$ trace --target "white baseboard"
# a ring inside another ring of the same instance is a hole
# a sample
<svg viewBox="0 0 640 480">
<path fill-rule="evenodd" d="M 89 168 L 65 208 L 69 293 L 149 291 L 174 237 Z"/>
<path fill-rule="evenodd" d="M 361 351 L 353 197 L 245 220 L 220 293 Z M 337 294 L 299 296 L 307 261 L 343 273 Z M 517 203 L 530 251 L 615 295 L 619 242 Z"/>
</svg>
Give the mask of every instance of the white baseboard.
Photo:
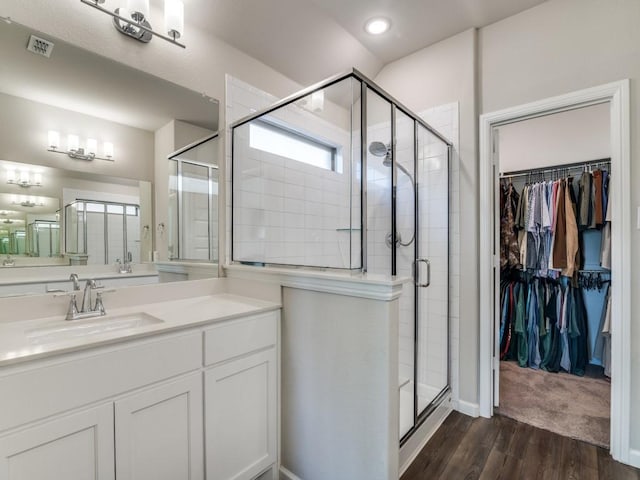
<svg viewBox="0 0 640 480">
<path fill-rule="evenodd" d="M 472 417 L 479 417 L 480 413 L 480 409 L 479 404 L 475 403 L 468 402 L 461 400 L 457 400 L 452 402 L 453 409 L 459 412 Z"/>
<path fill-rule="evenodd" d="M 294 474 L 284 467 L 280 466 L 280 480 L 302 480 L 302 479 Z"/>
<path fill-rule="evenodd" d="M 634 467 L 636 468 L 640 468 L 640 450 L 634 449 L 630 449 L 629 452 L 629 464 Z"/>
</svg>

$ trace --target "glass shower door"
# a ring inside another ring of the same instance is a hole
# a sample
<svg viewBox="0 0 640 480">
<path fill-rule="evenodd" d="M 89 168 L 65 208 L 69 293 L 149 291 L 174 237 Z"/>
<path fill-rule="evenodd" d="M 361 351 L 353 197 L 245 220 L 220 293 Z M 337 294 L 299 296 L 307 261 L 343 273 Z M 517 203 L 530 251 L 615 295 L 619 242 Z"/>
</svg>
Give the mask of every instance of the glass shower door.
<svg viewBox="0 0 640 480">
<path fill-rule="evenodd" d="M 417 215 L 418 221 L 417 238 L 416 279 L 417 316 L 416 325 L 416 364 L 415 381 L 417 404 L 417 416 L 420 417 L 440 396 L 448 387 L 448 333 L 449 237 L 449 207 L 448 148 L 446 144 L 421 125 L 417 125 Z"/>
</svg>

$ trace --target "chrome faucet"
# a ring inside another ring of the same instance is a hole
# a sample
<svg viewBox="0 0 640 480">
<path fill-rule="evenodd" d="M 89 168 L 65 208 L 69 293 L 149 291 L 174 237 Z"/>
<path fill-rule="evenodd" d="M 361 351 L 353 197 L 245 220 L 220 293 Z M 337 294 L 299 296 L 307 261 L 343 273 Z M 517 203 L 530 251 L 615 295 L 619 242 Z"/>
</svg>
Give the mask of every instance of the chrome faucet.
<svg viewBox="0 0 640 480">
<path fill-rule="evenodd" d="M 64 294 L 70 296 L 70 300 L 66 316 L 66 320 L 73 320 L 107 315 L 102 300 L 102 292 L 97 292 L 95 304 L 92 305 L 91 291 L 97 289 L 102 289 L 102 286 L 97 286 L 95 280 L 89 278 L 86 282 L 83 294 L 82 304 L 80 310 L 78 310 L 76 295 L 80 290 L 77 274 L 71 274 L 70 279 L 73 283 L 73 291 Z"/>
<path fill-rule="evenodd" d="M 6 259 L 3 260 L 2 265 L 5 267 L 11 267 L 15 266 L 15 260 L 14 260 L 9 256 L 11 255 L 7 255 Z"/>
<path fill-rule="evenodd" d="M 97 288 L 95 280 L 89 278 L 86 282 L 83 295 L 83 299 L 80 313 L 88 313 L 93 311 L 91 295 L 91 291 Z"/>
</svg>

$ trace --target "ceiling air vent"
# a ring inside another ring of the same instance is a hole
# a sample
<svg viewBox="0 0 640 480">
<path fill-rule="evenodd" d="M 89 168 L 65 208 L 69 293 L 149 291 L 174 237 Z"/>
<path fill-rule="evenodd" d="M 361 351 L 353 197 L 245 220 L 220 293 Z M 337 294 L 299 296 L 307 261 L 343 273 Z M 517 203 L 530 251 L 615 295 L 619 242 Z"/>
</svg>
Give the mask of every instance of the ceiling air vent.
<svg viewBox="0 0 640 480">
<path fill-rule="evenodd" d="M 34 35 L 31 35 L 27 46 L 27 50 L 33 53 L 45 56 L 45 57 L 49 58 L 53 49 L 54 43 Z"/>
</svg>

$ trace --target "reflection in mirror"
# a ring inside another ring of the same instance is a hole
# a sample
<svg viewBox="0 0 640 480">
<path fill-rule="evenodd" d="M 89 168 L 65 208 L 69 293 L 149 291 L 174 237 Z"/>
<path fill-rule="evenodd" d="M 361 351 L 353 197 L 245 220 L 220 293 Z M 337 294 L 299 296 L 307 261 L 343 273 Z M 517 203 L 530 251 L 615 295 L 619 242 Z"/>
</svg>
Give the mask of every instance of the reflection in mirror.
<svg viewBox="0 0 640 480">
<path fill-rule="evenodd" d="M 180 150 L 169 157 L 169 169 L 170 173 L 169 184 L 169 256 L 171 260 L 205 261 L 218 262 L 218 230 L 210 226 L 218 224 L 218 135 L 214 134 Z"/>
<path fill-rule="evenodd" d="M 6 286 L 35 281 L 48 282 L 67 277 L 74 268 L 88 276 L 103 272 L 118 272 L 117 264 L 134 264 L 132 279 L 143 271 L 155 274 L 155 281 L 164 281 L 152 261 L 168 259 L 170 254 L 162 226 L 169 224 L 167 159 L 170 154 L 216 131 L 218 126 L 218 102 L 214 99 L 105 58 L 19 24 L 0 22 L 0 57 L 2 61 L 0 80 L 0 246 L 0 297 Z M 208 245 L 203 247 L 200 239 L 187 249 L 183 258 L 211 261 L 217 260 L 217 216 L 211 208 L 208 214 Z M 49 58 L 26 49 L 31 35 L 42 37 L 55 44 Z M 201 218 L 196 215 L 193 227 L 184 223 L 185 231 L 202 231 Z M 38 289 L 25 286 L 19 292 L 37 293 Z M 59 268 L 19 268 L 54 265 Z M 55 138 L 57 144 L 53 150 L 50 138 Z M 178 274 L 170 279 L 190 278 Z M 188 216 L 182 215 L 180 222 L 186 222 Z M 97 150 L 94 158 L 86 154 Z"/>
</svg>

